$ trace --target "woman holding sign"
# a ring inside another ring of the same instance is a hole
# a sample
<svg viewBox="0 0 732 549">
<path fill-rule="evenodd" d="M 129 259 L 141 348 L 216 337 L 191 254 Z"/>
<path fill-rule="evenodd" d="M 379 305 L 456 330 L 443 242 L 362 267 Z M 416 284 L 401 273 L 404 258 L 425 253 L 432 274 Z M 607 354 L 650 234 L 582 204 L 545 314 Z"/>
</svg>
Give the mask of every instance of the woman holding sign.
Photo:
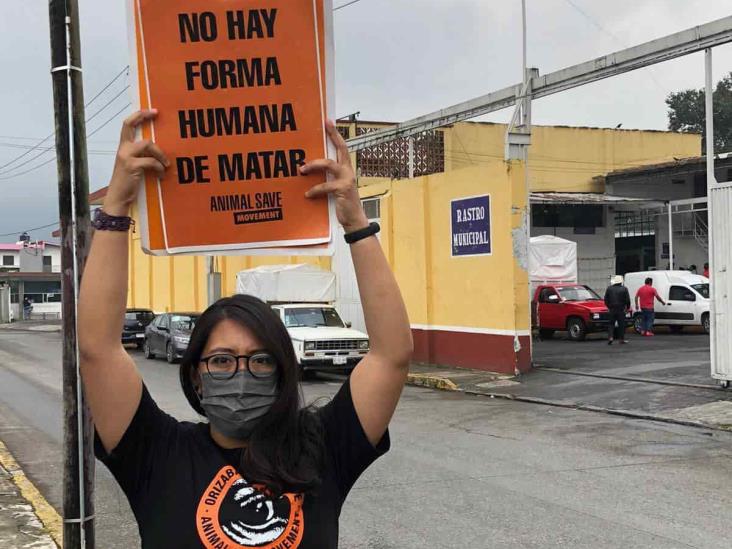
<svg viewBox="0 0 732 549">
<path fill-rule="evenodd" d="M 334 195 L 339 219 L 349 240 L 372 348 L 329 404 L 319 409 L 302 408 L 298 384 L 299 372 L 290 338 L 280 319 L 265 303 L 245 295 L 221 299 L 201 314 L 180 367 L 181 386 L 193 409 L 208 418 L 208 423 L 179 422 L 158 408 L 119 339 L 127 298 L 129 208 L 135 199 L 146 170 L 162 174 L 170 167 L 164 152 L 150 142 L 135 142 L 136 129 L 156 116 L 156 111 L 139 111 L 124 123 L 116 164 L 102 211 L 94 221 L 96 231 L 84 274 L 79 301 L 78 334 L 83 382 L 96 428 L 96 455 L 108 466 L 126 494 L 138 522 L 143 547 L 189 548 L 246 547 L 321 549 L 338 547 L 338 518 L 346 496 L 361 473 L 389 448 L 388 426 L 405 382 L 412 350 L 411 329 L 400 293 L 375 235 L 379 226 L 369 225 L 361 205 L 346 144 L 330 121 L 326 130 L 338 151 L 338 160 L 316 160 L 301 167 L 302 173 L 327 172 L 331 178 L 307 191 L 310 199 Z"/>
</svg>

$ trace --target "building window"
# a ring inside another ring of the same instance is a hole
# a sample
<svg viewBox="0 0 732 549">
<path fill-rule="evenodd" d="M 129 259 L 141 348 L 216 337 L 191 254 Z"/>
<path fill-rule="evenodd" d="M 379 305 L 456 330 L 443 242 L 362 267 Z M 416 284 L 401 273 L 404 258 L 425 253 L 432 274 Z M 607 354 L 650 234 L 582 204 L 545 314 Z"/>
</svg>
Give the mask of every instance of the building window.
<svg viewBox="0 0 732 549">
<path fill-rule="evenodd" d="M 5 266 L 14 266 L 15 262 L 14 260 L 14 256 L 10 255 L 3 255 L 2 258 L 2 265 Z"/>
<path fill-rule="evenodd" d="M 381 218 L 380 211 L 380 198 L 371 198 L 362 200 L 362 204 L 366 215 L 369 220 L 377 220 Z"/>
<path fill-rule="evenodd" d="M 583 204 L 573 205 L 563 205 L 537 204 L 532 207 L 532 226 L 537 227 L 562 227 L 575 229 L 575 234 L 594 234 L 595 227 L 605 227 L 603 205 L 587 205 Z"/>
<path fill-rule="evenodd" d="M 627 211 L 620 211 L 615 213 L 615 238 L 621 238 L 647 236 L 652 236 L 656 234 L 656 216 L 646 211 L 637 211 L 633 212 Z"/>
</svg>

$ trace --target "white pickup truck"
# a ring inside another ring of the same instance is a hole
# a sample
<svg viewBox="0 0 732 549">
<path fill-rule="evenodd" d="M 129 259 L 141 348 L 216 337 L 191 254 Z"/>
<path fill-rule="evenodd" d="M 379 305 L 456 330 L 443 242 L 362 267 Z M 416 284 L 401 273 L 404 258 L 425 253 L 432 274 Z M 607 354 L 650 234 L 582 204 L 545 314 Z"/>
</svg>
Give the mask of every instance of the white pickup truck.
<svg viewBox="0 0 732 549">
<path fill-rule="evenodd" d="M 315 370 L 352 369 L 369 351 L 369 340 L 366 334 L 350 328 L 349 324 L 343 322 L 335 308 L 331 305 L 307 303 L 273 304 L 273 309 L 280 315 L 290 335 L 298 361 L 304 371 Z"/>
<path fill-rule="evenodd" d="M 350 323 L 343 321 L 334 306 L 336 281 L 335 274 L 310 265 L 300 264 L 296 265 L 268 265 L 239 272 L 237 276 L 237 293 L 253 295 L 269 303 L 285 324 L 291 339 L 297 359 L 304 373 L 315 371 L 350 371 L 369 352 L 369 338 L 365 333 L 352 329 Z"/>
</svg>

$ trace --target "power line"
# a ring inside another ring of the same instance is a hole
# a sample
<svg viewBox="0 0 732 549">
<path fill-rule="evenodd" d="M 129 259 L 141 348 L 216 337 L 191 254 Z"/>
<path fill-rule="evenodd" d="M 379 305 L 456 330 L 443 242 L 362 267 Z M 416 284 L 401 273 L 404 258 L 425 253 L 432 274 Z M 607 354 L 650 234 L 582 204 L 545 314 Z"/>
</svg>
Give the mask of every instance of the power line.
<svg viewBox="0 0 732 549">
<path fill-rule="evenodd" d="M 30 145 L 25 145 L 12 143 L 0 142 L 0 147 L 20 149 L 27 149 L 31 147 Z M 90 149 L 87 152 L 91 154 L 113 154 L 117 151 L 112 150 Z M 50 151 L 55 149 L 55 147 L 44 147 L 43 150 L 46 151 Z"/>
<path fill-rule="evenodd" d="M 25 232 L 29 232 L 57 226 L 60 223 L 57 221 L 43 226 L 11 232 L 3 234 L 0 234 L 0 237 L 3 237 L 21 234 Z"/>
<path fill-rule="evenodd" d="M 0 165 L 0 175 L 9 175 L 10 178 L 20 174 L 8 174 L 32 162 L 36 159 L 55 149 L 53 148 L 47 147 L 49 148 L 42 148 L 41 152 L 19 164 L 7 170 L 3 171 Z M 128 86 L 119 93 L 110 101 L 99 109 L 86 120 L 88 122 L 94 118 L 103 111 L 128 89 L 130 87 Z M 29 153 L 34 150 L 38 150 L 41 142 L 16 158 L 16 160 Z M 95 132 L 87 135 L 87 137 L 92 135 L 104 126 L 100 126 Z M 129 102 L 122 110 L 126 109 L 130 104 Z M 40 167 L 48 163 L 44 163 L 36 167 Z M 120 110 L 115 116 L 121 112 Z M 47 138 L 42 141 L 45 141 L 49 138 Z M 22 173 L 28 173 L 27 171 Z"/>
<path fill-rule="evenodd" d="M 27 174 L 47 165 L 56 160 L 56 154 L 53 157 L 44 162 L 25 171 L 13 174 L 12 175 L 0 176 L 0 180 L 8 180 L 13 179 L 19 176 Z M 110 123 L 120 114 L 130 107 L 132 103 L 128 103 L 111 117 L 92 132 L 87 135 L 92 136 L 98 132 Z"/>
<path fill-rule="evenodd" d="M 35 170 L 47 165 L 56 160 L 55 154 L 53 157 L 47 160 L 42 163 L 27 170 L 8 176 L 0 176 L 0 180 L 8 180 L 13 179 L 22 175 L 35 171 Z"/>
<path fill-rule="evenodd" d="M 0 135 L 0 139 L 4 139 L 20 141 L 31 141 L 35 142 L 41 139 L 40 137 L 17 136 L 9 135 Z M 95 143 L 101 143 L 118 144 L 118 140 L 94 140 Z M 26 148 L 33 146 L 31 145 L 17 145 Z"/>
<path fill-rule="evenodd" d="M 124 74 L 129 75 L 129 65 L 127 65 L 101 90 L 90 100 L 86 103 L 85 107 L 90 105 L 92 103 L 110 87 L 115 82 Z"/>
<path fill-rule="evenodd" d="M 114 120 L 115 120 L 118 115 L 122 113 L 129 108 L 133 104 L 129 101 L 123 108 L 118 111 L 111 117 L 101 125 L 91 132 L 87 134 L 87 137 L 90 137 L 94 135 Z"/>
<path fill-rule="evenodd" d="M 361 1 L 362 0 L 352 0 L 349 2 L 347 2 L 334 8 L 333 7 L 333 12 L 337 11 L 341 9 L 349 6 Z"/>
<path fill-rule="evenodd" d="M 602 25 L 579 6 L 572 0 L 564 0 L 568 4 L 579 13 L 600 31 L 605 33 L 615 40 L 617 43 L 626 48 L 629 46 L 616 35 Z M 651 79 L 658 88 L 665 92 L 666 90 L 656 78 L 652 70 L 650 68 L 648 73 Z"/>
<path fill-rule="evenodd" d="M 116 100 L 131 87 L 128 85 L 118 93 L 95 113 L 86 120 L 86 124 L 89 122 L 97 116 Z"/>
<path fill-rule="evenodd" d="M 19 160 L 32 152 L 54 136 L 56 132 L 53 132 L 38 142 L 35 147 L 30 149 L 14 158 L 4 164 L 0 165 L 0 170 L 1 170 L 15 163 Z M 125 73 L 129 71 L 129 65 L 122 70 L 96 94 L 93 98 L 86 103 L 85 107 L 89 106 L 100 96 Z M 18 168 L 20 166 L 17 166 L 8 171 Z M 21 165 L 25 165 L 29 162 L 26 162 Z M 33 158 L 38 158 L 39 154 Z"/>
</svg>

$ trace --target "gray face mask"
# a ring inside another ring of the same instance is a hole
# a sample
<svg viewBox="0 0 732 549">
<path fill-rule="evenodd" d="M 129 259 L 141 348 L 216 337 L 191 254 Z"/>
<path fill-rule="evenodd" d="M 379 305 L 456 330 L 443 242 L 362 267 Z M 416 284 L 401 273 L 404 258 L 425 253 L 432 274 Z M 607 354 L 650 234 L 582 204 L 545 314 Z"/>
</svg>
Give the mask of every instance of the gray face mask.
<svg viewBox="0 0 732 549">
<path fill-rule="evenodd" d="M 207 373 L 201 373 L 202 395 L 200 401 L 210 423 L 217 431 L 228 437 L 241 440 L 247 439 L 251 434 L 261 418 L 269 411 L 279 394 L 277 373 L 266 378 L 254 378 L 248 371 L 239 370 L 230 380 L 220 380 L 214 379 Z"/>
</svg>

